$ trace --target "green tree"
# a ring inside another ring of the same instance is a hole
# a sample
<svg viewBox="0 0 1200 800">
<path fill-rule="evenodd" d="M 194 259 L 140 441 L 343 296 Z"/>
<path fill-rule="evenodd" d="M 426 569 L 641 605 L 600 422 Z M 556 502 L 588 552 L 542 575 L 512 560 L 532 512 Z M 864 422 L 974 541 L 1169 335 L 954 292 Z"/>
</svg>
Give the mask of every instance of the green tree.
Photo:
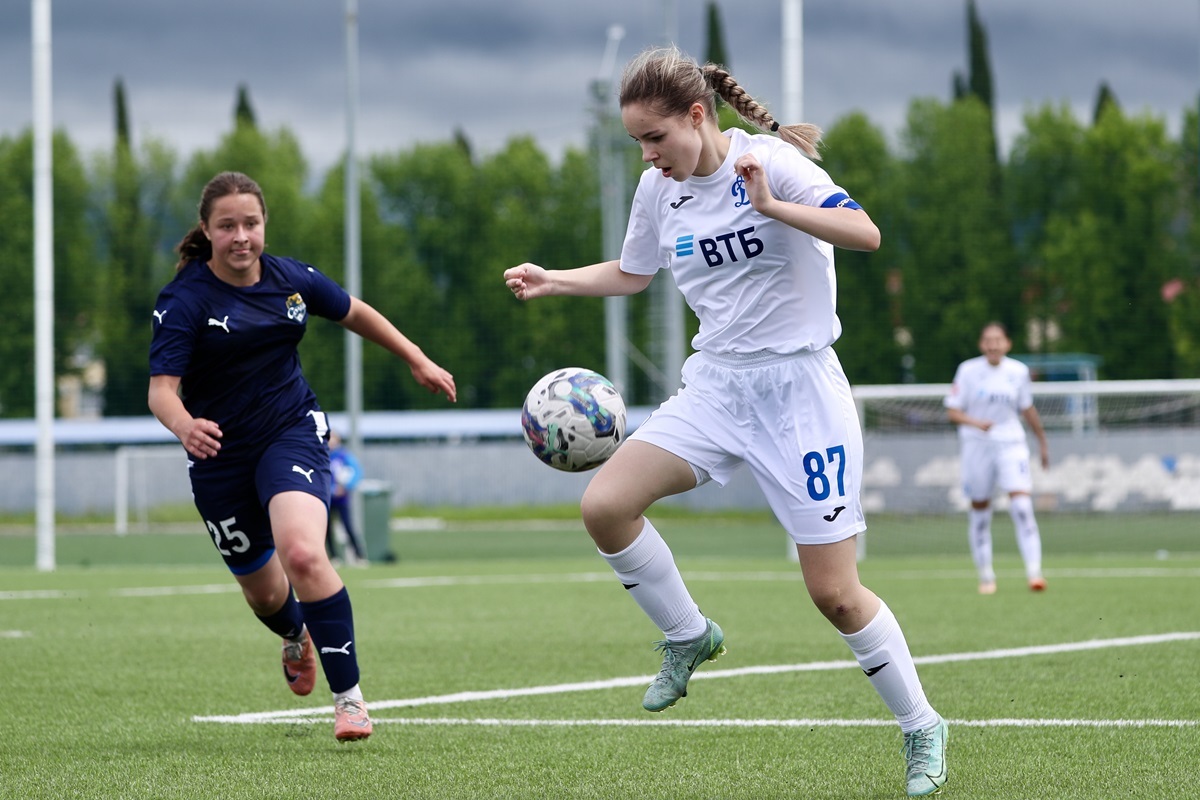
<svg viewBox="0 0 1200 800">
<path fill-rule="evenodd" d="M 1168 308 L 1168 323 L 1171 334 L 1171 344 L 1175 362 L 1175 377 L 1195 377 L 1200 375 L 1200 129 L 1197 109 L 1194 107 L 1186 111 L 1177 164 L 1180 193 L 1175 225 L 1183 254 L 1178 264 L 1178 272 L 1164 284 L 1163 299 Z"/>
<path fill-rule="evenodd" d="M 96 158 L 91 177 L 98 221 L 98 243 L 102 251 L 97 266 L 98 277 L 93 316 L 96 332 L 96 354 L 105 367 L 104 412 L 107 416 L 146 414 L 146 361 L 150 337 L 150 314 L 167 258 L 160 252 L 173 181 L 174 157 L 166 148 L 151 142 L 139 155 L 131 144 L 124 86 L 119 79 L 113 88 L 117 138 L 110 158 Z"/>
<path fill-rule="evenodd" d="M 248 88 L 243 84 L 238 87 L 237 97 L 235 107 L 235 127 L 245 126 L 253 128 L 257 127 L 256 116 L 250 101 Z"/>
<path fill-rule="evenodd" d="M 1079 192 L 1072 207 L 1059 210 L 1047 220 L 1042 252 L 1047 279 L 1059 300 L 1056 310 L 1062 336 L 1056 347 L 1062 352 L 1084 351 L 1103 357 L 1102 374 L 1109 379 L 1164 378 L 1175 374 L 1167 303 L 1163 299 L 1163 287 L 1184 269 L 1185 257 L 1171 229 L 1179 196 L 1178 149 L 1170 144 L 1161 120 L 1125 117 L 1116 105 L 1109 105 L 1085 135 L 1080 152 Z"/>
<path fill-rule="evenodd" d="M 961 100 L 968 96 L 974 96 L 987 107 L 990 113 L 994 111 L 994 92 L 987 33 L 977 11 L 975 0 L 967 0 L 968 75 L 964 78 L 960 73 L 956 73 L 954 80 L 954 99 Z"/>
<path fill-rule="evenodd" d="M 722 20 L 718 3 L 714 0 L 710 0 L 706 5 L 706 41 L 705 58 L 706 62 L 723 66 L 728 70 L 732 71 L 725 44 Z"/>
<path fill-rule="evenodd" d="M 1016 138 L 1005 167 L 1006 208 L 1012 220 L 1015 246 L 1026 277 L 1023 298 L 1023 311 L 1033 335 L 1026 343 L 1027 352 L 1042 353 L 1058 349 L 1054 340 L 1058 327 L 1058 310 L 1064 301 L 1062 285 L 1048 275 L 1044 259 L 1049 235 L 1057 232 L 1050 220 L 1070 212 L 1077 207 L 1082 191 L 1083 148 L 1085 131 L 1066 104 L 1052 106 L 1048 104 L 1025 114 L 1024 131 Z"/>
<path fill-rule="evenodd" d="M 898 228 L 897 163 L 888 150 L 884 134 L 860 112 L 843 117 L 824 137 L 823 164 L 835 183 L 843 187 L 870 215 L 881 231 L 882 241 L 880 252 L 867 253 L 838 249 L 836 253 L 838 315 L 843 325 L 843 332 L 835 347 L 851 383 L 893 383 L 901 380 L 901 349 L 896 340 L 895 331 L 899 323 L 899 311 L 894 294 L 901 240 L 893 240 L 891 233 Z"/>
<path fill-rule="evenodd" d="M 30 131 L 17 138 L 0 138 L 0 212 L 5 222 L 4 235 L 0 237 L 0 278 L 6 287 L 6 312 L 0 328 L 0 412 L 4 417 L 29 417 L 35 414 L 32 376 L 34 361 L 34 287 L 33 136 Z M 95 245 L 87 222 L 88 188 L 86 173 L 76 149 L 65 133 L 57 132 L 52 139 L 53 162 L 54 356 L 55 376 L 77 371 L 74 358 L 91 344 L 92 316 L 95 310 Z"/>
<path fill-rule="evenodd" d="M 1001 198 L 996 193 L 995 160 L 991 130 L 991 115 L 978 99 L 969 97 L 946 106 L 932 100 L 917 100 L 911 105 L 904 137 L 907 154 L 901 171 L 904 203 L 896 235 L 903 287 L 901 298 L 902 324 L 912 337 L 916 380 L 924 382 L 949 381 L 958 362 L 975 353 L 979 328 L 989 319 L 999 319 L 1015 332 L 1019 331 L 1022 284 Z"/>
<path fill-rule="evenodd" d="M 480 374 L 480 358 L 474 347 L 476 322 L 468 310 L 463 313 L 463 293 L 471 293 L 479 260 L 487 255 L 480 233 L 489 212 L 491 199 L 480 184 L 478 172 L 470 157 L 470 149 L 458 141 L 432 145 L 419 145 L 408 151 L 372 156 L 369 169 L 379 205 L 379 213 L 385 224 L 396 228 L 404 238 L 406 262 L 423 280 L 414 324 L 402 319 L 401 329 L 411 333 L 429 355 L 455 375 L 460 406 L 475 407 L 475 386 Z"/>
</svg>

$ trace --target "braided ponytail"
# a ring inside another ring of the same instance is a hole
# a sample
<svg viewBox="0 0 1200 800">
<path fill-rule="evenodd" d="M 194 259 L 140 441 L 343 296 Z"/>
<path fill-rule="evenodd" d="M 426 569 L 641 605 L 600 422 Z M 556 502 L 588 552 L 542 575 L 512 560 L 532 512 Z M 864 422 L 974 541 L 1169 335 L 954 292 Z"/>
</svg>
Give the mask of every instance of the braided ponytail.
<svg viewBox="0 0 1200 800">
<path fill-rule="evenodd" d="M 780 138 L 796 147 L 814 160 L 821 160 L 818 148 L 822 132 L 818 126 L 806 123 L 791 125 L 780 125 L 763 105 L 754 100 L 723 67 L 709 63 L 699 69 L 707 84 L 743 119 L 763 131 L 778 132 Z"/>
</svg>

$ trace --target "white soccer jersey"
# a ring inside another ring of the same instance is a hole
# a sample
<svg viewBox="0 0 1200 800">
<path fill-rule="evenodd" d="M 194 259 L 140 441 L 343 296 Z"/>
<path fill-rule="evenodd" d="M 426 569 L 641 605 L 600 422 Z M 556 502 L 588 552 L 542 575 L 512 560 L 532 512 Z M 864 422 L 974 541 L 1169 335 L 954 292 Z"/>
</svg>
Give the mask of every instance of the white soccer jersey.
<svg viewBox="0 0 1200 800">
<path fill-rule="evenodd" d="M 1029 367 L 1019 361 L 1005 357 L 995 366 L 991 365 L 983 355 L 961 362 L 956 372 L 951 392 L 944 400 L 944 407 L 961 410 L 971 417 L 992 421 L 992 427 L 986 432 L 974 426 L 962 425 L 958 426 L 960 436 L 965 439 L 986 439 L 997 442 L 1025 441 L 1025 433 L 1019 413 L 1033 405 Z"/>
<path fill-rule="evenodd" d="M 725 132 L 732 142 L 722 166 L 712 175 L 676 182 L 652 167 L 642 175 L 634 199 L 621 256 L 621 270 L 645 276 L 667 268 L 701 323 L 691 345 L 698 351 L 716 354 L 734 354 L 767 351 L 782 354 L 819 350 L 832 344 L 842 332 L 836 312 L 836 285 L 832 245 L 755 211 L 733 166 L 742 153 L 752 152 L 764 168 L 773 195 L 780 200 L 814 206 L 840 205 L 848 200 L 845 190 L 833 183 L 825 171 L 802 155 L 794 146 L 768 135 L 749 135 L 738 128 Z"/>
</svg>

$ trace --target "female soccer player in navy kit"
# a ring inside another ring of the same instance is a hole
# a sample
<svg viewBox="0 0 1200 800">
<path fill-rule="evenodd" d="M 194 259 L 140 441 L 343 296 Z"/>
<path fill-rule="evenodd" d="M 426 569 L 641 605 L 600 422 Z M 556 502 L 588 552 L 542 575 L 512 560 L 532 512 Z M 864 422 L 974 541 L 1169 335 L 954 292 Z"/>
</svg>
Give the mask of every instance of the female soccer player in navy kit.
<svg viewBox="0 0 1200 800">
<path fill-rule="evenodd" d="M 1013 345 L 1004 326 L 998 322 L 988 322 L 981 331 L 979 345 L 982 355 L 962 362 L 957 368 L 950 394 L 944 400 L 950 422 L 957 424 L 960 442 L 960 466 L 963 490 L 971 505 L 968 515 L 968 537 L 979 580 L 979 593 L 987 595 L 996 593 L 991 530 L 992 513 L 991 498 L 997 488 L 1009 494 L 1009 509 L 1030 590 L 1043 591 L 1047 587 L 1042 572 L 1041 539 L 1031 497 L 1030 451 L 1021 419 L 1026 421 L 1038 440 L 1042 468 L 1049 469 L 1049 447 L 1040 417 L 1033 403 L 1029 367 L 1007 355 Z"/>
<path fill-rule="evenodd" d="M 261 188 L 243 173 L 225 172 L 214 177 L 204 188 L 198 208 L 199 223 L 179 243 L 176 277 L 161 291 L 154 308 L 148 403 L 155 416 L 180 440 L 189 455 L 189 471 L 195 504 L 216 546 L 259 620 L 283 639 L 283 673 L 293 693 L 306 696 L 314 687 L 318 657 L 334 698 L 336 740 L 345 741 L 368 738 L 373 729 L 360 688 L 351 605 L 347 590 L 330 562 L 324 546 L 330 489 L 327 421 L 301 371 L 297 350 L 310 314 L 329 318 L 405 360 L 418 384 L 456 400 L 455 380 L 374 309 L 307 264 L 263 253 L 267 211 Z"/>
<path fill-rule="evenodd" d="M 806 587 L 814 603 L 841 634 L 904 732 L 908 794 L 921 795 L 937 792 L 946 780 L 946 724 L 927 701 L 902 631 L 889 608 L 858 581 L 855 536 L 866 528 L 859 496 L 863 443 L 850 388 L 831 345 L 842 331 L 835 310 L 834 246 L 871 252 L 879 247 L 879 232 L 865 211 L 800 151 L 816 158 L 820 131 L 811 125 L 781 126 L 721 67 L 694 61 L 673 48 L 643 52 L 626 67 L 619 92 L 624 126 L 652 167 L 640 177 L 620 259 L 554 272 L 526 262 L 503 273 L 508 288 L 522 301 L 552 295 L 600 296 L 629 295 L 645 289 L 659 269 L 668 269 L 701 324 L 682 374 L 684 387 L 651 415 L 591 480 L 580 503 L 585 527 L 637 604 L 664 633 L 662 668 L 642 700 L 648 711 L 662 711 L 684 696 L 694 667 L 724 653 L 724 632 L 700 612 L 679 574 L 671 550 L 644 513 L 658 499 L 689 490 L 711 479 L 724 485 L 738 466 L 747 465 L 797 548 Z M 719 130 L 715 108 L 717 94 L 759 129 L 779 131 L 781 138 Z"/>
</svg>

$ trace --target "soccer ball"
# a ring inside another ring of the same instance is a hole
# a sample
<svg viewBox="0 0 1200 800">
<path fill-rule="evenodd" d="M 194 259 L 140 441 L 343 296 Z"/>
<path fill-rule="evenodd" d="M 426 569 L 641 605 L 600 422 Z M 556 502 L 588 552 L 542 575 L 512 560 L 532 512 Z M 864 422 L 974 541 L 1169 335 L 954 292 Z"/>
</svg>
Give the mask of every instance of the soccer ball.
<svg viewBox="0 0 1200 800">
<path fill-rule="evenodd" d="M 594 371 L 576 366 L 556 370 L 542 377 L 528 393 L 522 409 L 522 426 L 525 440 L 533 453 L 546 464 L 562 471 L 579 472 L 593 469 L 606 461 L 624 440 L 626 427 L 626 409 L 623 399 L 611 381 Z"/>
</svg>

